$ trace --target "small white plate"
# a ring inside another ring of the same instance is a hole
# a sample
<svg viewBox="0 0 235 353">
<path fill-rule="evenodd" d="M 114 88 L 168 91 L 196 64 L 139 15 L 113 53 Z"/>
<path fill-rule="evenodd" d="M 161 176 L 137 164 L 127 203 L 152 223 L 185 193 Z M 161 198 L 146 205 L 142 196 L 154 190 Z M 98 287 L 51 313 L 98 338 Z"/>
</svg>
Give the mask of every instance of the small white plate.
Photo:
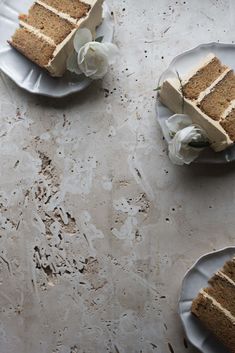
<svg viewBox="0 0 235 353">
<path fill-rule="evenodd" d="M 184 76 L 188 72 L 200 62 L 206 55 L 210 53 L 214 53 L 222 62 L 230 67 L 235 70 L 235 44 L 215 43 L 210 43 L 206 44 L 203 44 L 191 50 L 185 52 L 179 55 L 173 60 L 168 68 L 161 76 L 159 82 L 159 87 L 167 79 L 172 77 L 176 77 L 178 72 L 180 77 Z M 209 148 L 204 151 L 196 161 L 196 162 L 201 163 L 220 164 L 235 161 L 235 145 L 223 151 L 218 153 Z M 169 136 L 166 131 L 165 121 L 170 117 L 173 113 L 167 108 L 157 99 L 156 109 L 157 111 L 157 117 L 162 130 L 164 136 L 167 142 L 169 142 Z"/>
<path fill-rule="evenodd" d="M 187 273 L 184 278 L 179 303 L 179 314 L 185 330 L 188 340 L 198 349 L 203 353 L 229 353 L 223 345 L 218 342 L 214 335 L 204 328 L 200 322 L 191 312 L 192 301 L 197 295 L 201 289 L 207 287 L 209 278 L 211 278 L 213 274 L 223 267 L 224 263 L 232 258 L 235 254 L 235 247 L 229 247 L 206 255 L 200 258 Z"/>
<path fill-rule="evenodd" d="M 0 69 L 16 83 L 20 87 L 32 93 L 53 97 L 62 97 L 85 89 L 92 81 L 84 76 L 79 76 L 73 75 L 68 72 L 61 78 L 53 78 L 45 71 L 30 61 L 10 46 L 7 42 L 11 37 L 18 26 L 18 14 L 27 12 L 33 1 L 29 0 L 20 1 L 18 0 L 2 0 L 0 8 Z M 114 22 L 106 3 L 103 4 L 103 21 L 97 30 L 97 37 L 104 36 L 103 41 L 108 42 L 112 42 L 114 29 Z"/>
</svg>

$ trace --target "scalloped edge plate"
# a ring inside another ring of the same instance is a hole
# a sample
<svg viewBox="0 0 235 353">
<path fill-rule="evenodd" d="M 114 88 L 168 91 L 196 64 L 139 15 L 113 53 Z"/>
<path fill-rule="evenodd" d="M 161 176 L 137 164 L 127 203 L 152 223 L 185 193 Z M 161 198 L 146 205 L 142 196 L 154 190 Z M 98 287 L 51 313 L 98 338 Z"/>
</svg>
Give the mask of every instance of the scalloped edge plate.
<svg viewBox="0 0 235 353">
<path fill-rule="evenodd" d="M 223 266 L 225 262 L 232 258 L 235 254 L 235 246 L 233 247 L 227 247 L 223 249 L 203 255 L 190 269 L 186 274 L 183 280 L 179 303 L 179 314 L 188 339 L 190 343 L 203 353 L 229 353 L 225 347 L 218 342 L 214 335 L 204 328 L 200 322 L 191 312 L 191 307 L 193 299 L 196 297 L 200 290 L 208 285 L 209 278 Z"/>
<path fill-rule="evenodd" d="M 208 54 L 212 52 L 225 64 L 235 70 L 235 44 L 231 44 L 221 43 L 211 42 L 213 43 L 202 44 L 175 57 L 171 63 L 166 71 L 164 71 L 159 80 L 158 86 L 162 86 L 161 85 L 165 79 L 176 76 L 176 72 L 177 70 L 180 76 L 184 76 L 188 72 L 195 66 Z M 235 161 L 235 145 L 223 151 L 217 153 L 210 149 L 206 149 L 195 162 L 197 163 L 220 164 L 228 163 Z M 173 113 L 160 102 L 158 98 L 160 94 L 157 94 L 157 99 L 156 108 L 157 118 L 162 131 L 164 137 L 167 142 L 169 142 L 169 136 L 167 132 L 165 122 Z"/>
<path fill-rule="evenodd" d="M 10 78 L 21 88 L 31 93 L 57 98 L 64 97 L 70 94 L 81 91 L 88 87 L 92 81 L 84 76 L 77 77 L 68 72 L 61 78 L 53 78 L 45 71 L 33 63 L 10 46 L 7 41 L 12 35 L 18 26 L 18 17 L 19 13 L 26 12 L 32 3 L 32 0 L 19 1 L 13 0 L 6 0 L 1 3 L 0 12 L 0 70 L 6 74 Z M 104 36 L 103 41 L 112 43 L 114 31 L 114 21 L 106 3 L 103 4 L 103 22 L 97 29 L 97 37 Z"/>
</svg>

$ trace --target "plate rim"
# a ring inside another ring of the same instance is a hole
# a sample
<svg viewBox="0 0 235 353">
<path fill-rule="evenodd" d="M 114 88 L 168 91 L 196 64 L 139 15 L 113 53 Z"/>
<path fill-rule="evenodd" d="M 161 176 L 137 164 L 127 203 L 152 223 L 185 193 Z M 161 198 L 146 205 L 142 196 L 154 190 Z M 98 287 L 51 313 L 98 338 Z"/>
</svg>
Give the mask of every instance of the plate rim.
<svg viewBox="0 0 235 353">
<path fill-rule="evenodd" d="M 200 347 L 196 346 L 194 342 L 192 340 L 191 336 L 188 335 L 188 330 L 185 322 L 183 319 L 180 306 L 182 301 L 182 296 L 185 286 L 187 280 L 190 275 L 197 266 L 205 259 L 210 256 L 216 256 L 225 252 L 234 250 L 234 255 L 235 253 L 235 246 L 229 246 L 213 251 L 207 253 L 200 256 L 187 271 L 184 276 L 182 282 L 179 296 L 178 301 L 178 315 L 180 319 L 182 326 L 187 338 L 191 345 L 203 353 L 203 352 Z"/>
<path fill-rule="evenodd" d="M 171 61 L 166 70 L 164 70 L 162 74 L 160 76 L 158 82 L 159 85 L 161 81 L 161 79 L 165 73 L 169 70 L 171 66 L 173 66 L 178 59 L 183 56 L 201 48 L 201 47 L 218 46 L 224 47 L 226 46 L 230 46 L 235 48 L 235 43 L 219 42 L 211 41 L 213 42 L 203 43 L 199 44 L 193 47 L 182 52 L 174 57 Z"/>
<path fill-rule="evenodd" d="M 64 98 L 69 96 L 83 91 L 90 86 L 93 81 L 88 79 L 86 80 L 84 80 L 84 85 L 81 87 L 75 86 L 74 89 L 72 89 L 60 94 L 49 93 L 38 91 L 28 88 L 14 80 L 6 71 L 6 70 L 0 67 L 0 72 L 1 72 L 5 75 L 15 84 L 21 89 L 24 90 L 24 91 L 34 95 L 52 98 Z M 44 71 L 43 67 L 41 70 Z"/>
<path fill-rule="evenodd" d="M 21 89 L 29 93 L 34 95 L 52 98 L 64 98 L 74 94 L 77 93 L 81 92 L 85 90 L 90 86 L 93 81 L 93 80 L 87 77 L 86 76 L 84 80 L 82 86 L 77 86 L 77 84 L 73 85 L 71 85 L 65 90 L 59 93 L 53 93 L 53 91 L 49 92 L 41 91 L 36 91 L 32 88 L 28 88 L 21 83 L 22 82 L 17 82 L 7 71 L 7 69 L 0 67 L 0 72 L 1 72 L 5 75 L 15 84 Z M 111 42 L 113 42 L 115 27 L 113 16 L 111 15 L 111 11 L 109 5 L 108 5 L 106 0 L 104 0 L 103 7 L 103 18 L 102 22 L 97 28 L 102 25 L 103 21 L 107 18 L 112 21 L 112 32 L 110 38 L 111 36 Z M 42 69 L 44 68 L 38 68 L 40 69 L 40 73 L 43 74 L 46 70 Z M 30 60 L 26 58 L 23 54 L 21 54 L 25 60 Z M 11 51 L 11 48 L 6 49 Z M 49 77 L 54 78 L 50 76 L 49 74 Z"/>
<path fill-rule="evenodd" d="M 215 46 L 218 47 L 230 47 L 234 49 L 235 51 L 235 43 L 221 42 L 211 41 L 213 42 L 208 42 L 199 44 L 188 49 L 182 52 L 177 55 L 172 59 L 167 67 L 161 74 L 158 80 L 157 87 L 159 87 L 161 83 L 163 78 L 171 69 L 180 58 L 184 56 L 199 50 L 202 48 L 211 47 Z M 235 163 L 235 158 L 230 160 L 226 159 L 227 158 L 222 159 L 214 160 L 206 158 L 205 160 L 200 160 L 200 156 L 198 160 L 197 158 L 192 164 L 202 164 L 224 165 L 228 164 Z M 162 135 L 164 136 L 163 129 L 160 122 L 159 115 L 159 90 L 156 94 L 155 105 L 155 110 L 157 114 L 157 121 L 159 126 L 161 130 Z M 235 148 L 235 145 L 229 147 L 225 150 L 223 151 L 228 151 L 234 148 Z M 169 143 L 165 138 L 167 147 Z"/>
</svg>

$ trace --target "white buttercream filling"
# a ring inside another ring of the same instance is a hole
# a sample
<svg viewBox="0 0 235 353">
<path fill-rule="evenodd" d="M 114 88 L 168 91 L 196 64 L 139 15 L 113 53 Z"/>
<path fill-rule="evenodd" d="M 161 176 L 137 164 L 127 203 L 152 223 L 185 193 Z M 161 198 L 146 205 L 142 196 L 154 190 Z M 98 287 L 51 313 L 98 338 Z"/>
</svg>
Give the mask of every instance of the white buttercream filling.
<svg viewBox="0 0 235 353">
<path fill-rule="evenodd" d="M 81 2 L 86 4 L 89 5 L 93 6 L 95 4 L 96 0 L 80 0 Z"/>
<path fill-rule="evenodd" d="M 212 53 L 209 54 L 196 66 L 185 76 L 184 77 L 182 81 L 182 85 L 183 85 L 187 84 L 190 79 L 200 70 L 209 64 L 215 57 L 216 56 Z"/>
<path fill-rule="evenodd" d="M 88 16 L 91 9 L 87 12 L 87 14 L 79 19 L 74 18 L 68 14 L 58 10 L 51 6 L 43 2 L 43 0 L 36 0 L 36 4 L 37 3 L 42 6 L 46 9 L 52 12 L 62 18 L 68 21 L 73 24 L 77 25 L 77 26 Z M 85 3 L 92 6 L 96 3 L 96 0 L 90 0 L 90 2 L 87 2 L 87 3 L 83 1 Z"/>
<path fill-rule="evenodd" d="M 209 299 L 215 307 L 216 307 L 221 311 L 222 311 L 225 316 L 231 321 L 234 326 L 235 324 L 235 318 L 231 313 L 230 311 L 225 308 L 219 303 L 211 296 L 203 290 L 201 290 L 200 293 L 201 294 L 205 297 Z"/>
<path fill-rule="evenodd" d="M 210 86 L 200 93 L 200 94 L 196 102 L 198 104 L 208 95 L 210 94 L 218 83 L 224 79 L 224 77 L 229 73 L 227 72 L 233 71 L 229 68 L 228 68 L 214 81 L 213 82 Z"/>
<path fill-rule="evenodd" d="M 223 272 L 219 271 L 218 270 L 217 275 L 224 278 L 230 283 L 234 286 L 235 286 L 235 282 Z"/>
<path fill-rule="evenodd" d="M 70 15 L 63 12 L 57 10 L 49 5 L 44 3 L 44 2 L 40 0 L 36 0 L 36 3 L 42 6 L 46 9 L 57 15 L 62 18 L 70 22 L 71 23 L 76 25 L 78 21 L 74 18 L 70 16 Z"/>
<path fill-rule="evenodd" d="M 38 29 L 32 26 L 21 20 L 20 21 L 20 26 L 21 26 L 25 28 L 30 32 L 37 36 L 37 37 L 42 39 L 46 41 L 51 45 L 56 46 L 56 44 L 52 38 L 44 34 Z"/>
<path fill-rule="evenodd" d="M 231 112 L 235 107 L 235 100 L 232 100 L 230 103 L 230 105 L 228 107 L 223 113 L 221 117 L 222 120 L 226 119 L 226 118 Z"/>
</svg>

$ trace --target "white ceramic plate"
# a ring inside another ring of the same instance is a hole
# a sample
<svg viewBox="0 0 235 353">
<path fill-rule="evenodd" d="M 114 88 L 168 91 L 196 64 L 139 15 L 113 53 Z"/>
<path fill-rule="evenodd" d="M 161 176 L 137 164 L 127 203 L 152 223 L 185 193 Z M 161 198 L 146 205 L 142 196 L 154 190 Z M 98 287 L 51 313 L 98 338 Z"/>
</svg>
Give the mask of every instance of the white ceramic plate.
<svg viewBox="0 0 235 353">
<path fill-rule="evenodd" d="M 159 86 L 167 79 L 171 77 L 176 77 L 178 71 L 180 77 L 183 76 L 188 72 L 195 66 L 208 54 L 212 52 L 219 58 L 220 58 L 222 62 L 235 70 L 235 44 L 215 43 L 210 43 L 208 44 L 203 44 L 193 49 L 183 53 L 177 56 L 171 63 L 169 67 L 162 75 L 159 82 Z M 196 161 L 200 163 L 209 163 L 213 164 L 218 163 L 226 163 L 230 162 L 235 161 L 235 145 L 234 147 L 229 148 L 224 151 L 217 153 L 210 149 L 211 148 L 206 149 Z M 173 114 L 170 110 L 160 103 L 160 102 L 157 98 L 157 114 L 158 120 L 162 130 L 164 136 L 167 142 L 169 141 L 169 136 L 166 131 L 165 121 Z"/>
<path fill-rule="evenodd" d="M 32 93 L 54 97 L 62 97 L 85 89 L 92 81 L 84 76 L 79 76 L 79 78 L 67 72 L 62 78 L 53 78 L 45 71 L 41 69 L 11 47 L 7 42 L 11 37 L 18 25 L 18 14 L 27 12 L 33 1 L 31 0 L 4 0 L 0 1 L 0 69 L 16 83 L 20 87 Z M 112 42 L 114 29 L 113 19 L 105 2 L 103 8 L 103 21 L 97 30 L 97 37 L 104 36 L 103 41 Z"/>
<path fill-rule="evenodd" d="M 200 258 L 187 273 L 183 281 L 179 304 L 179 314 L 183 324 L 188 340 L 199 350 L 204 353 L 229 353 L 216 339 L 212 334 L 203 327 L 198 319 L 191 314 L 191 310 L 192 302 L 202 288 L 207 287 L 209 278 L 223 266 L 225 262 L 231 259 L 235 254 L 235 247 L 230 247 L 206 255 Z"/>
</svg>

